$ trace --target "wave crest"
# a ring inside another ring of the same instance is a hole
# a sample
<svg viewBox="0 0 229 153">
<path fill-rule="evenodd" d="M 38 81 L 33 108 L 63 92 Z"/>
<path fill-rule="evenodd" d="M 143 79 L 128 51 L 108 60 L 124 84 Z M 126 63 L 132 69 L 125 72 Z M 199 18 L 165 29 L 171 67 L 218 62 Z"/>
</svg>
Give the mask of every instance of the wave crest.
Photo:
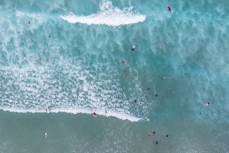
<svg viewBox="0 0 229 153">
<path fill-rule="evenodd" d="M 146 18 L 146 16 L 138 13 L 136 13 L 133 11 L 133 7 L 129 7 L 122 10 L 116 7 L 114 7 L 110 1 L 103 1 L 103 2 L 100 6 L 100 10 L 98 13 L 89 15 L 87 16 L 80 16 L 76 15 L 73 13 L 71 13 L 67 15 L 60 16 L 62 19 L 70 23 L 79 23 L 91 25 L 100 25 L 117 26 L 124 25 L 133 24 L 141 22 L 144 22 Z"/>
<path fill-rule="evenodd" d="M 100 110 L 96 110 L 96 113 L 101 116 L 111 117 L 115 117 L 122 120 L 127 120 L 133 122 L 137 122 L 141 120 L 143 120 L 142 119 L 131 115 L 118 112 L 117 112 L 110 110 L 106 110 L 108 112 L 105 112 L 105 110 Z M 47 113 L 66 113 L 77 114 L 81 113 L 86 114 L 90 114 L 94 113 L 90 110 L 88 109 L 63 109 L 59 108 L 61 109 L 53 109 L 49 112 Z M 2 108 L 0 107 L 3 111 L 6 111 L 18 113 L 46 113 L 48 112 L 44 109 L 45 110 L 26 109 L 8 108 Z"/>
</svg>

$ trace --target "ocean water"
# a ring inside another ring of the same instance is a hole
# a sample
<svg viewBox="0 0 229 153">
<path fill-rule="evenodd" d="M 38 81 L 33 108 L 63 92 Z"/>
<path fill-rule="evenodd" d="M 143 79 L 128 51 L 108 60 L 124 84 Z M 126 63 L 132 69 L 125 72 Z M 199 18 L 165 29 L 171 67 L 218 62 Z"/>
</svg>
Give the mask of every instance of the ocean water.
<svg viewBox="0 0 229 153">
<path fill-rule="evenodd" d="M 158 0 L 65 0 L 0 0 L 0 153 L 147 153 L 151 152 L 160 153 L 229 153 L 229 52 L 229 0 L 211 0 L 193 1 L 171 0 L 164 1 Z M 172 7 L 172 12 L 167 11 L 168 4 Z M 92 116 L 93 111 L 98 114 L 96 118 Z M 134 51 L 130 50 L 133 45 L 137 46 Z M 208 107 L 203 107 L 206 102 L 210 103 Z M 156 130 L 152 137 L 147 136 Z"/>
</svg>

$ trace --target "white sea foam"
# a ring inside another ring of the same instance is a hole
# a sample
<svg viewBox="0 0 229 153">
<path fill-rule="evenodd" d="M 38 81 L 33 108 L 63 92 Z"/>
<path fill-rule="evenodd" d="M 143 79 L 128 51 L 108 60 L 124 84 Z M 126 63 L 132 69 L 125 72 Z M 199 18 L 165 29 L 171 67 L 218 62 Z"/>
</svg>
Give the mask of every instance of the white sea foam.
<svg viewBox="0 0 229 153">
<path fill-rule="evenodd" d="M 15 15 L 17 18 L 24 17 L 26 17 L 35 19 L 39 20 L 44 19 L 45 14 L 44 16 L 44 14 L 36 13 L 30 13 L 21 11 L 17 11 L 16 10 Z M 46 17 L 47 19 L 47 16 Z"/>
<path fill-rule="evenodd" d="M 90 114 L 95 111 L 99 115 L 110 117 L 111 116 L 124 120 L 128 120 L 134 122 L 141 120 L 141 118 L 145 118 L 145 115 L 138 112 L 146 112 L 139 106 L 135 112 L 132 108 L 134 107 L 126 97 L 122 97 L 123 93 L 119 83 L 111 80 L 114 80 L 112 75 L 107 75 L 104 79 L 104 75 L 99 73 L 102 71 L 102 67 L 97 69 L 97 76 L 92 75 L 95 70 L 89 69 L 79 62 L 74 65 L 61 60 L 59 60 L 60 65 L 58 66 L 60 70 L 54 68 L 50 65 L 37 66 L 32 63 L 22 68 L 15 66 L 4 67 L 0 68 L 2 76 L 8 79 L 7 83 L 2 79 L 0 81 L 0 109 L 6 111 L 22 113 L 46 113 L 46 109 L 49 105 L 51 108 L 51 113 L 65 112 L 75 114 L 81 113 Z M 55 77 L 55 72 L 58 72 L 59 77 Z M 66 85 L 62 87 L 61 82 Z M 107 113 L 104 112 L 106 108 Z M 2 83 L 5 86 L 1 86 Z M 15 86 L 17 90 L 14 89 Z"/>
<path fill-rule="evenodd" d="M 81 16 L 70 13 L 67 15 L 60 16 L 62 19 L 70 23 L 79 23 L 91 25 L 100 25 L 117 26 L 131 24 L 139 23 L 140 22 L 144 22 L 147 16 L 137 13 L 134 12 L 132 7 L 129 7 L 122 10 L 116 7 L 114 7 L 110 1 L 105 0 L 100 6 L 100 10 L 98 13 L 89 15 L 87 16 Z"/>
<path fill-rule="evenodd" d="M 30 109 L 26 109 L 8 108 L 2 108 L 0 107 L 3 111 L 6 111 L 20 113 L 63 113 L 78 114 L 82 113 L 83 114 L 91 114 L 93 113 L 92 110 L 88 109 L 69 109 L 71 108 L 63 109 L 64 108 L 57 109 L 53 109 L 50 111 L 42 110 Z M 132 122 L 137 122 L 141 120 L 143 120 L 142 119 L 131 115 L 118 112 L 110 110 L 106 110 L 107 112 L 106 114 L 105 110 L 97 110 L 94 112 L 98 115 L 109 117 L 115 117 L 122 120 L 128 120 Z"/>
</svg>

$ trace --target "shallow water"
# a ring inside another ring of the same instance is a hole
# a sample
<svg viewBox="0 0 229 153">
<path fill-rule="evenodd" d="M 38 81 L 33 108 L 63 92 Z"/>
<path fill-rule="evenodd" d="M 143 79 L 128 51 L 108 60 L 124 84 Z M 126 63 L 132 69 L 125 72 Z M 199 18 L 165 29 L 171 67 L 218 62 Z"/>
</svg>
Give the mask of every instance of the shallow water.
<svg viewBox="0 0 229 153">
<path fill-rule="evenodd" d="M 0 121 L 0 147 L 3 152 L 117 152 L 168 152 L 215 153 L 229 152 L 228 142 L 229 128 L 229 105 L 227 101 L 229 97 L 229 65 L 228 41 L 229 15 L 228 2 L 224 0 L 219 2 L 215 0 L 207 1 L 152 1 L 132 1 L 120 0 L 116 1 L 104 0 L 100 1 L 90 0 L 82 2 L 77 0 L 61 1 L 44 1 L 0 0 L 0 109 L 8 112 L 0 112 L 1 116 Z M 154 140 L 158 140 L 160 144 L 156 145 L 146 137 L 152 130 L 157 130 Z M 91 112 L 97 112 L 98 118 L 92 118 Z M 172 9 L 171 14 L 167 10 L 167 5 L 171 5 Z M 48 131 L 48 139 L 44 138 L 44 131 Z M 208 107 L 202 106 L 207 102 L 211 102 Z M 135 50 L 131 51 L 132 44 L 136 46 Z M 146 118 L 150 118 L 150 122 L 146 122 Z M 168 139 L 164 136 L 169 133 Z"/>
</svg>

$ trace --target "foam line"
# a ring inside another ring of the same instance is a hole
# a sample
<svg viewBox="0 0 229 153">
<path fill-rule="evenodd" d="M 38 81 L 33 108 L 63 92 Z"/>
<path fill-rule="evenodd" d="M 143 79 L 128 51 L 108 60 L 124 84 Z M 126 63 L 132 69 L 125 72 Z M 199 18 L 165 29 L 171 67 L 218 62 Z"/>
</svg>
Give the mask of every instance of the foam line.
<svg viewBox="0 0 229 153">
<path fill-rule="evenodd" d="M 0 109 L 2 109 L 4 111 L 19 113 L 62 113 L 78 114 L 82 113 L 83 114 L 92 114 L 92 110 L 86 109 L 57 109 L 53 109 L 49 112 L 49 111 L 47 112 L 44 108 L 44 110 L 26 109 L 7 108 L 4 108 L 0 107 Z M 108 109 L 106 114 L 105 111 L 106 110 L 97 110 L 94 112 L 98 115 L 109 117 L 115 117 L 122 120 L 127 120 L 133 122 L 137 122 L 141 120 L 143 120 L 142 119 L 131 115 L 122 113 L 109 110 Z"/>
<path fill-rule="evenodd" d="M 90 25 L 101 25 L 116 26 L 132 24 L 143 22 L 145 21 L 146 17 L 147 16 L 138 13 L 134 13 L 134 12 L 131 7 L 121 10 L 119 8 L 115 7 L 113 7 L 111 2 L 109 1 L 103 1 L 103 2 L 100 6 L 100 10 L 98 13 L 89 15 L 87 16 L 80 16 L 73 14 L 75 13 L 70 13 L 67 15 L 60 16 L 60 18 L 70 23 L 80 23 Z"/>
</svg>

